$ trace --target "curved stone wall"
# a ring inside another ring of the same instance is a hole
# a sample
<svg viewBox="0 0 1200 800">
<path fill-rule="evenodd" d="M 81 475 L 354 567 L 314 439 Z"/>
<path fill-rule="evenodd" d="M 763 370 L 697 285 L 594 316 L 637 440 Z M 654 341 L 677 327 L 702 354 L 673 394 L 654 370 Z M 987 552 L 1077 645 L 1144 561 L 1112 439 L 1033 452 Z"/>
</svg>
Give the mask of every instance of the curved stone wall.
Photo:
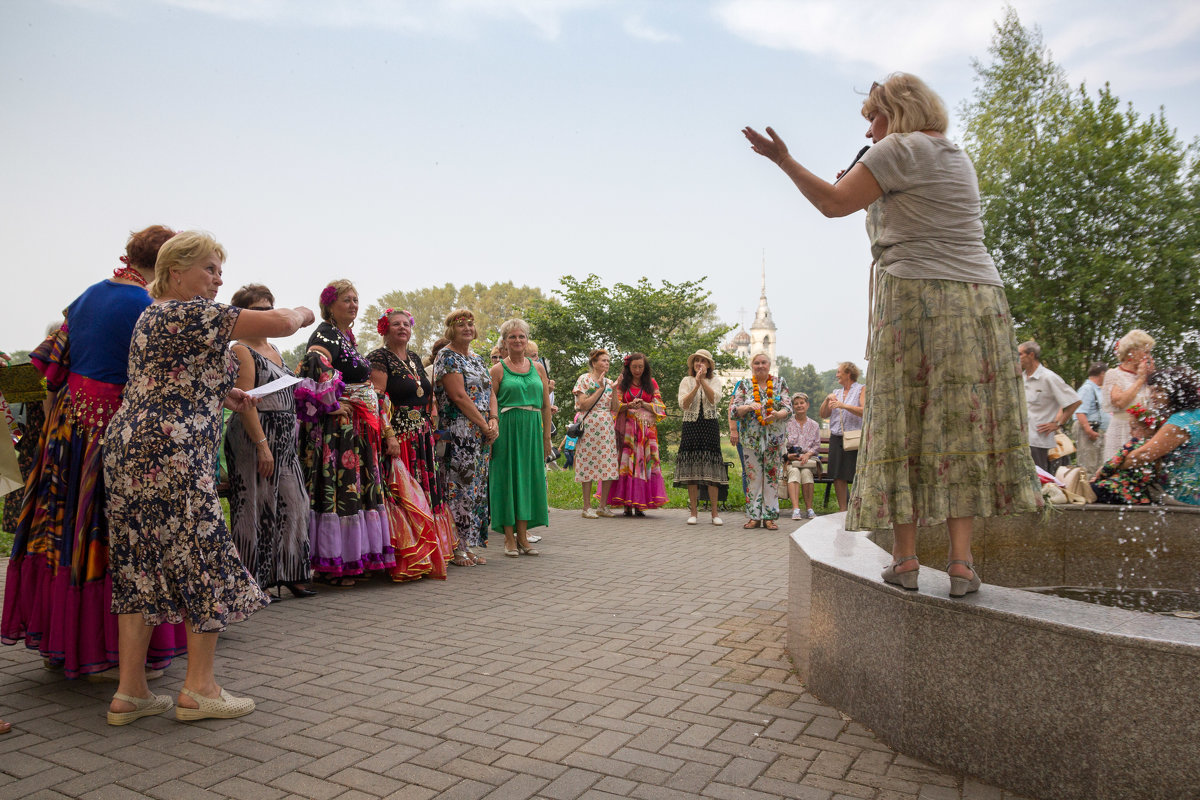
<svg viewBox="0 0 1200 800">
<path fill-rule="evenodd" d="M 884 584 L 878 575 L 891 556 L 865 534 L 842 531 L 843 514 L 820 517 L 800 527 L 790 538 L 788 648 L 809 690 L 866 725 L 897 750 L 1032 797 L 1085 799 L 1200 798 L 1200 621 L 1102 607 L 986 583 L 979 593 L 960 600 L 949 599 L 946 573 L 922 566 L 918 593 Z M 1200 516 L 1188 509 L 1155 517 L 1145 511 L 1141 549 L 1128 547 L 1127 516 L 1096 505 L 1040 517 L 982 521 L 973 547 L 982 578 L 1020 585 L 1100 584 L 1137 561 L 1139 579 L 1185 589 L 1200 582 L 1196 546 Z M 922 564 L 945 564 L 944 530 L 921 530 Z M 1143 565 L 1146 546 L 1159 548 Z"/>
</svg>

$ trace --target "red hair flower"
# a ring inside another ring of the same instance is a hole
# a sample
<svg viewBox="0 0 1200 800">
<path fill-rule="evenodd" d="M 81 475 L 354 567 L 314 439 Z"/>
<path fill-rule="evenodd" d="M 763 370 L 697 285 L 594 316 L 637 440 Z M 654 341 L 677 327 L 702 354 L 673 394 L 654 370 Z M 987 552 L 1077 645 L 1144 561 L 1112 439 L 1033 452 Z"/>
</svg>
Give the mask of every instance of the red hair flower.
<svg viewBox="0 0 1200 800">
<path fill-rule="evenodd" d="M 320 297 L 320 304 L 324 306 L 332 305 L 337 300 L 338 294 L 337 289 L 331 285 L 327 285 L 322 291 Z"/>
<path fill-rule="evenodd" d="M 377 322 L 377 331 L 380 336 L 385 336 L 390 326 L 390 317 L 394 310 L 390 308 L 385 310 Z"/>
</svg>

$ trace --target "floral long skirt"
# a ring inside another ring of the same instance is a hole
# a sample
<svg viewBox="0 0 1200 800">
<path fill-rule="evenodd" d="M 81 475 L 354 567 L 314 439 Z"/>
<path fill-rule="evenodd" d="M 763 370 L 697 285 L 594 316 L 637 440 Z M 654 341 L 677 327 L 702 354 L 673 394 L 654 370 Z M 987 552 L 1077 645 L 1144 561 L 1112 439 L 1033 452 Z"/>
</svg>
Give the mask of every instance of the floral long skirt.
<svg viewBox="0 0 1200 800">
<path fill-rule="evenodd" d="M 622 447 L 620 457 L 618 479 L 611 485 L 607 503 L 614 505 L 622 505 L 645 509 L 660 508 L 666 504 L 666 486 L 662 475 L 656 423 L 630 412 L 624 419 Z"/>
<path fill-rule="evenodd" d="M 898 523 L 936 524 L 949 518 L 997 516 L 1032 511 L 1042 507 L 1028 446 L 1026 406 L 1010 310 L 1002 287 L 943 280 L 901 279 L 884 273 L 878 281 L 872 317 L 863 437 L 845 526 L 847 530 L 884 529 Z"/>
</svg>

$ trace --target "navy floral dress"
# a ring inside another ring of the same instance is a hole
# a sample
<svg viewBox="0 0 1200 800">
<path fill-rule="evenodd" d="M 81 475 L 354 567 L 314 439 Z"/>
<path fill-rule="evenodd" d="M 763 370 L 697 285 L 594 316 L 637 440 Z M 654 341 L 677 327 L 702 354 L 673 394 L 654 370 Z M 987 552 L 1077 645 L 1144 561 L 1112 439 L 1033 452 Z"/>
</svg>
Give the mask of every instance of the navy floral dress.
<svg viewBox="0 0 1200 800">
<path fill-rule="evenodd" d="M 460 541 L 467 547 L 477 547 L 486 543 L 490 519 L 488 489 L 488 479 L 490 447 L 486 443 L 483 433 L 450 399 L 440 380 L 448 374 L 461 373 L 468 398 L 485 419 L 490 415 L 491 381 L 488 369 L 481 357 L 473 352 L 466 356 L 446 347 L 438 352 L 434 362 L 435 393 L 439 406 L 439 419 L 450 435 L 447 456 L 440 465 L 447 473 L 445 500 L 452 514 Z"/>
<path fill-rule="evenodd" d="M 229 622 L 238 622 L 270 602 L 238 557 L 214 487 L 224 399 L 235 384 L 238 365 L 228 347 L 240 309 L 200 299 L 190 301 L 169 301 L 150 306 L 136 322 L 129 357 L 129 377 L 121 406 L 109 424 L 105 444 L 104 473 L 108 502 L 113 613 L 141 613 L 148 624 L 185 621 L 195 633 L 222 632 Z"/>
</svg>

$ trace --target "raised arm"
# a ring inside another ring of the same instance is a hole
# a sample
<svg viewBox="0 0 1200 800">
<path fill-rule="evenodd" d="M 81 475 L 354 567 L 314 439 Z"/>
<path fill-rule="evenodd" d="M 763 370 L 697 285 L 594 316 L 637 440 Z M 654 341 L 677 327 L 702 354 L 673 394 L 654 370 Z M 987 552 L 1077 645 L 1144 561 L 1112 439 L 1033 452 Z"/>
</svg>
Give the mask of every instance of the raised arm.
<svg viewBox="0 0 1200 800">
<path fill-rule="evenodd" d="M 232 331 L 232 339 L 278 338 L 290 336 L 301 328 L 312 324 L 315 319 L 313 312 L 304 306 L 291 309 L 257 310 L 243 309 L 239 315 Z"/>
<path fill-rule="evenodd" d="M 770 126 L 765 129 L 768 136 L 764 136 L 748 126 L 742 131 L 754 151 L 774 162 L 792 181 L 809 202 L 826 217 L 843 217 L 867 207 L 882 195 L 882 190 L 875 178 L 862 163 L 856 164 L 835 184 L 823 180 L 797 162 L 789 153 L 787 146 Z"/>
</svg>

